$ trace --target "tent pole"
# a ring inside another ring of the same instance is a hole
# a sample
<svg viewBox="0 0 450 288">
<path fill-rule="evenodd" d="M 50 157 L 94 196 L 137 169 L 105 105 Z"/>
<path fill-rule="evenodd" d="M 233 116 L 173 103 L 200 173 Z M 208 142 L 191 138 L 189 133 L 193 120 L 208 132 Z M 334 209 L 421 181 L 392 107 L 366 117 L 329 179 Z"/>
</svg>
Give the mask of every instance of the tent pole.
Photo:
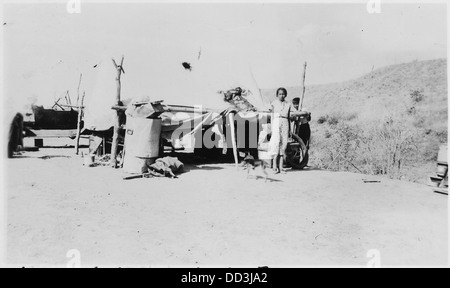
<svg viewBox="0 0 450 288">
<path fill-rule="evenodd" d="M 233 113 L 229 113 L 229 119 L 231 132 L 231 136 L 233 148 L 233 151 L 235 163 L 236 168 L 238 168 L 238 157 L 237 144 L 235 131 L 235 127 L 234 123 L 235 123 L 234 119 L 234 115 Z"/>
<path fill-rule="evenodd" d="M 117 113 L 115 118 L 114 129 L 113 140 L 112 138 L 111 155 L 110 164 L 112 168 L 116 168 L 117 166 L 117 159 L 118 141 L 120 129 L 119 116 L 119 110 L 116 110 Z M 122 66 L 123 66 L 124 57 L 123 55 L 121 61 L 119 65 L 116 63 L 114 59 L 112 59 L 113 64 L 117 71 L 116 84 L 117 84 L 116 105 L 119 106 L 120 104 L 121 83 L 120 79 L 122 72 L 125 73 Z"/>
<path fill-rule="evenodd" d="M 304 69 L 302 77 L 302 92 L 299 109 L 301 112 L 303 107 L 303 103 L 305 92 L 305 80 L 306 74 L 307 62 L 305 62 L 304 65 Z"/>
<path fill-rule="evenodd" d="M 77 130 L 75 145 L 75 154 L 78 155 L 79 151 L 79 143 L 81 126 L 80 125 L 81 121 L 82 113 L 81 107 L 83 106 L 83 100 L 82 100 L 80 104 L 80 88 L 82 77 L 82 73 L 80 73 L 80 77 L 77 92 L 77 100 L 76 104 L 78 109 Z M 66 95 L 70 94 L 69 93 L 69 90 L 68 89 Z M 85 94 L 83 92 L 83 99 Z"/>
<path fill-rule="evenodd" d="M 75 154 L 78 155 L 79 151 L 79 147 L 81 128 L 81 122 L 83 114 L 83 105 L 85 94 L 85 92 L 83 92 L 83 95 L 80 103 L 78 103 L 78 112 L 77 127 L 77 131 L 75 145 Z"/>
</svg>

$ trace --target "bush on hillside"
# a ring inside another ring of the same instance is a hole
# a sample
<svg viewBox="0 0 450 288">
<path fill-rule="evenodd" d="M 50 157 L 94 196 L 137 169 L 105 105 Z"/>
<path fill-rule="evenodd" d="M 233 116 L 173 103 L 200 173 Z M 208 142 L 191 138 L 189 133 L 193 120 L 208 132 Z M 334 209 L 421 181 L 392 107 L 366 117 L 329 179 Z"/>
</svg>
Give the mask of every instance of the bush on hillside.
<svg viewBox="0 0 450 288">
<path fill-rule="evenodd" d="M 411 101 L 412 99 L 413 103 L 418 103 L 424 100 L 424 89 L 422 88 L 418 89 L 412 90 L 410 92 Z"/>
<path fill-rule="evenodd" d="M 402 117 L 396 117 L 390 116 L 377 123 L 364 122 L 358 123 L 350 123 L 337 119 L 338 124 L 329 126 L 323 133 L 318 133 L 312 137 L 311 150 L 311 158 L 314 164 L 321 168 L 339 171 L 349 171 L 362 173 L 372 175 L 384 175 L 390 178 L 400 179 L 405 175 L 408 164 L 414 163 L 420 160 L 419 148 L 417 144 L 417 140 L 418 134 L 417 130 L 408 128 L 407 121 Z"/>
<path fill-rule="evenodd" d="M 317 121 L 318 124 L 322 124 L 326 123 L 330 125 L 336 125 L 341 121 L 350 121 L 358 117 L 356 113 L 350 113 L 343 115 L 345 114 L 339 113 L 334 113 L 330 115 L 329 114 L 325 115 L 319 117 Z"/>
</svg>

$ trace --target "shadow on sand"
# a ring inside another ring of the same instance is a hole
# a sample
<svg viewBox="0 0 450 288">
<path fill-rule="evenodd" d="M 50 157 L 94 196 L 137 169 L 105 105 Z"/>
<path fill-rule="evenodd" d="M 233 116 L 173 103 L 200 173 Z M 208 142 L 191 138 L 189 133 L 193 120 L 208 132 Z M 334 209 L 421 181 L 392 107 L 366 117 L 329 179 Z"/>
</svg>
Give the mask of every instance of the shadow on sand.
<svg viewBox="0 0 450 288">
<path fill-rule="evenodd" d="M 39 156 L 21 155 L 14 155 L 14 157 L 8 159 L 41 159 L 46 160 L 54 158 L 71 158 L 71 156 L 65 155 L 49 155 Z"/>
<path fill-rule="evenodd" d="M 266 178 L 262 176 L 256 175 L 257 176 L 252 176 L 246 179 L 250 179 L 259 180 L 265 181 Z M 281 180 L 268 177 L 267 180 L 268 183 L 273 182 L 284 182 Z"/>
<path fill-rule="evenodd" d="M 188 164 L 190 163 L 186 164 L 185 164 L 184 168 L 184 172 L 183 173 L 189 172 L 195 170 L 213 171 L 217 170 L 221 170 L 225 169 L 222 167 L 210 166 L 206 166 L 203 164 L 199 166 L 198 165 Z"/>
<path fill-rule="evenodd" d="M 306 166 L 308 167 L 303 168 L 305 169 L 299 170 L 291 170 L 288 172 L 301 172 L 316 171 L 324 171 L 324 169 L 319 169 L 321 168 Z"/>
</svg>

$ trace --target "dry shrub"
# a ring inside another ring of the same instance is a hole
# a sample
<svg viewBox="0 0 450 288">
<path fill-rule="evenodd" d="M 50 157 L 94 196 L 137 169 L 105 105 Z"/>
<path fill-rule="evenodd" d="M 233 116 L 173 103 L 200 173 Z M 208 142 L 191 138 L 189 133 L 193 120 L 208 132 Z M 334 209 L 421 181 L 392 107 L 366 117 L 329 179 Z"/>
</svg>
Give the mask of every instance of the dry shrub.
<svg viewBox="0 0 450 288">
<path fill-rule="evenodd" d="M 423 101 L 425 97 L 423 93 L 424 93 L 424 89 L 422 88 L 418 88 L 420 89 L 411 90 L 410 93 L 410 97 L 413 103 L 418 103 Z"/>
<path fill-rule="evenodd" d="M 390 116 L 385 118 L 381 124 L 375 125 L 364 130 L 365 135 L 361 138 L 362 146 L 361 144 L 360 161 L 364 171 L 369 174 L 378 174 L 385 175 L 391 178 L 400 179 L 405 173 L 404 169 L 406 165 L 420 160 L 417 143 L 418 135 L 417 131 L 409 128 L 405 119 Z"/>
<path fill-rule="evenodd" d="M 341 113 L 337 113 L 327 114 L 319 117 L 317 121 L 318 124 L 323 124 L 325 123 L 329 125 L 337 125 L 342 121 L 351 121 L 357 118 L 358 117 L 357 113 L 352 112 L 354 113 L 345 113 L 347 114 Z"/>
<path fill-rule="evenodd" d="M 405 167 L 409 164 L 420 160 L 417 143 L 418 133 L 416 130 L 409 128 L 408 123 L 404 117 L 399 117 L 389 116 L 376 122 L 370 122 L 350 123 L 341 119 L 337 119 L 337 124 L 333 125 L 329 125 L 326 129 L 320 130 L 313 134 L 311 145 L 311 155 L 312 163 L 320 168 L 342 171 L 347 171 L 358 172 L 371 175 L 384 175 L 390 178 L 400 179 L 407 172 Z"/>
</svg>

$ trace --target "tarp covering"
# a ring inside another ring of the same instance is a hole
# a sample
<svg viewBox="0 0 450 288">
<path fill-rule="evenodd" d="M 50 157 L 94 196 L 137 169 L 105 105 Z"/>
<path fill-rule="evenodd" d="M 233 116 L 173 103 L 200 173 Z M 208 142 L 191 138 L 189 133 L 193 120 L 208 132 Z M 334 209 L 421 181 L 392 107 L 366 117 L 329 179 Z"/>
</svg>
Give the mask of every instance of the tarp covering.
<svg viewBox="0 0 450 288">
<path fill-rule="evenodd" d="M 96 75 L 94 79 L 92 79 L 94 84 L 91 95 L 87 95 L 86 97 L 84 113 L 84 127 L 87 129 L 100 131 L 107 130 L 113 126 L 116 112 L 110 108 L 116 104 L 115 102 L 117 91 L 116 81 L 115 81 L 117 73 L 113 66 L 110 58 L 104 56 L 96 68 Z M 122 97 L 124 100 L 128 98 Z"/>
</svg>

